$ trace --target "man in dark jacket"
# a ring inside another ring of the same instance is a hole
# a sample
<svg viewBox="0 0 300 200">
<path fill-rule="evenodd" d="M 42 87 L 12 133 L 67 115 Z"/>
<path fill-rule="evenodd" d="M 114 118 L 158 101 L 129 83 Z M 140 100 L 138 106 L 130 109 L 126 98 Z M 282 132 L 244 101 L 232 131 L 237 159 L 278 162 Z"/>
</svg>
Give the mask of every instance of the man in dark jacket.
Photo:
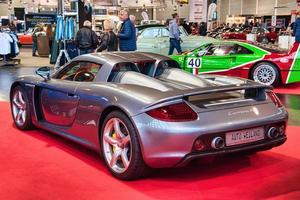
<svg viewBox="0 0 300 200">
<path fill-rule="evenodd" d="M 202 22 L 201 23 L 199 27 L 199 35 L 202 36 L 206 36 L 207 32 L 207 27 L 206 23 Z"/>
<path fill-rule="evenodd" d="M 294 23 L 293 33 L 295 37 L 295 42 L 300 42 L 300 17 L 298 17 Z"/>
<path fill-rule="evenodd" d="M 133 24 L 129 18 L 128 11 L 124 10 L 121 10 L 119 14 L 119 17 L 121 21 L 123 21 L 122 25 L 119 32 L 118 32 L 117 36 L 119 39 L 119 47 L 120 51 L 134 51 L 137 49 L 136 40 L 136 30 Z"/>
<path fill-rule="evenodd" d="M 95 32 L 91 29 L 92 25 L 90 21 L 86 20 L 87 21 L 84 21 L 83 27 L 79 29 L 76 35 L 75 42 L 76 40 L 77 47 L 78 47 L 80 51 L 80 55 L 91 53 L 96 49 L 98 44 L 99 44 L 98 38 Z"/>
</svg>

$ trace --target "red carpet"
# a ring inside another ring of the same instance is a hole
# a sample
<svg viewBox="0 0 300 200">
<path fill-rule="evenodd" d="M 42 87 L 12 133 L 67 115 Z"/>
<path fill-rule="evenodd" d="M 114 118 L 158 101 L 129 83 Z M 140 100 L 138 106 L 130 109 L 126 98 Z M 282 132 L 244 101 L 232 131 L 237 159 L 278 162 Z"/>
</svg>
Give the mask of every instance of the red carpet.
<svg viewBox="0 0 300 200">
<path fill-rule="evenodd" d="M 275 92 L 281 94 L 300 94 L 300 83 L 294 83 L 290 84 L 278 86 L 274 89 Z"/>
<path fill-rule="evenodd" d="M 209 161 L 195 161 L 185 168 L 156 170 L 151 177 L 142 180 L 127 182 L 120 181 L 112 177 L 97 154 L 82 147 L 45 131 L 39 130 L 24 132 L 18 130 L 13 126 L 8 103 L 1 102 L 0 107 L 0 196 L 0 200 L 29 199 L 115 199 L 171 199 L 250 199 L 300 199 L 300 127 L 289 126 L 287 132 L 289 137 L 287 143 L 280 147 L 267 152 L 258 153 L 252 156 L 225 156 Z"/>
</svg>

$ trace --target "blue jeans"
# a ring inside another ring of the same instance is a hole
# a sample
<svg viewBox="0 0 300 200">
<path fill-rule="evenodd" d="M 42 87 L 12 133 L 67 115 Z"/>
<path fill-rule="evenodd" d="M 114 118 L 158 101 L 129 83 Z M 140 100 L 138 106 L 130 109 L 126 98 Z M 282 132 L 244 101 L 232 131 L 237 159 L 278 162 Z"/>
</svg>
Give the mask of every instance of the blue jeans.
<svg viewBox="0 0 300 200">
<path fill-rule="evenodd" d="M 175 47 L 175 49 L 176 49 L 178 53 L 182 53 L 180 42 L 181 41 L 174 38 L 170 38 L 170 44 L 169 51 L 168 55 L 172 55 Z"/>
<path fill-rule="evenodd" d="M 93 49 L 86 49 L 82 50 L 81 48 L 80 53 L 80 55 L 92 53 L 93 51 Z"/>
<path fill-rule="evenodd" d="M 32 55 L 36 55 L 37 47 L 37 43 L 38 42 L 34 41 L 32 43 Z"/>
</svg>

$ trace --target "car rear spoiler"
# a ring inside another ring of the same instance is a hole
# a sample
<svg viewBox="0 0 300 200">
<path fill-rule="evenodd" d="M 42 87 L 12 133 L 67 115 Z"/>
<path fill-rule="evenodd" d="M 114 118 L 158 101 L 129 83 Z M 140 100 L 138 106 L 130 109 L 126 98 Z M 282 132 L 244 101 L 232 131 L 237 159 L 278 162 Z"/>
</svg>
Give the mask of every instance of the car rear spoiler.
<svg viewBox="0 0 300 200">
<path fill-rule="evenodd" d="M 247 84 L 235 85 L 230 85 L 214 86 L 210 87 L 193 89 L 187 90 L 183 90 L 180 94 L 176 94 L 172 96 L 165 98 L 159 100 L 150 104 L 143 109 L 147 110 L 152 107 L 155 107 L 160 104 L 166 103 L 171 101 L 175 101 L 187 97 L 204 94 L 210 94 L 214 93 L 227 92 L 241 90 L 258 89 L 267 90 L 271 90 L 274 88 L 271 86 L 264 85 L 257 83 L 252 82 L 254 83 Z"/>
</svg>

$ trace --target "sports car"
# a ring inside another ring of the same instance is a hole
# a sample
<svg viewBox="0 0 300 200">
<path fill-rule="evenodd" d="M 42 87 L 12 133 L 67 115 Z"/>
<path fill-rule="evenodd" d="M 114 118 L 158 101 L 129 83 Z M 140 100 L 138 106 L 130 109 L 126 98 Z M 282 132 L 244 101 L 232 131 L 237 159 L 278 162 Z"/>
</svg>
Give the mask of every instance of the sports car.
<svg viewBox="0 0 300 200">
<path fill-rule="evenodd" d="M 19 33 L 17 34 L 19 39 L 20 45 L 32 45 L 32 35 L 33 29 L 31 28 L 29 29 L 28 30 L 28 31 L 24 33 Z"/>
<path fill-rule="evenodd" d="M 251 32 L 247 29 L 238 29 L 234 28 L 232 29 L 228 32 L 223 33 L 222 38 L 225 39 L 231 39 L 246 40 L 247 38 L 247 34 L 250 33 L 255 34 L 257 35 L 256 40 L 258 42 L 260 42 L 266 44 L 270 42 L 274 43 L 278 38 L 278 34 L 275 31 L 271 32 L 269 31 L 265 28 L 253 27 Z"/>
<path fill-rule="evenodd" d="M 268 48 L 268 46 L 263 46 L 258 44 L 235 41 L 225 41 L 221 42 L 208 43 L 188 52 L 186 52 L 180 55 L 173 55 L 172 58 L 178 62 L 183 69 L 194 74 L 205 73 L 211 73 L 234 76 L 252 79 L 257 82 L 268 85 L 286 84 L 300 81 L 300 52 L 299 43 L 295 43 L 289 51 L 284 51 L 274 48 Z"/>
<path fill-rule="evenodd" d="M 152 168 L 175 167 L 183 166 L 193 159 L 205 156 L 244 151 L 256 151 L 269 149 L 283 144 L 286 140 L 285 128 L 288 114 L 270 87 L 245 79 L 206 75 L 198 77 L 182 70 L 176 62 L 167 57 L 151 53 L 127 52 L 107 52 L 78 56 L 51 75 L 49 67 L 38 68 L 35 75 L 21 76 L 11 86 L 10 98 L 12 115 L 16 127 L 22 130 L 30 129 L 36 127 L 50 131 L 101 153 L 110 172 L 119 179 L 134 179 L 142 177 Z"/>
</svg>

